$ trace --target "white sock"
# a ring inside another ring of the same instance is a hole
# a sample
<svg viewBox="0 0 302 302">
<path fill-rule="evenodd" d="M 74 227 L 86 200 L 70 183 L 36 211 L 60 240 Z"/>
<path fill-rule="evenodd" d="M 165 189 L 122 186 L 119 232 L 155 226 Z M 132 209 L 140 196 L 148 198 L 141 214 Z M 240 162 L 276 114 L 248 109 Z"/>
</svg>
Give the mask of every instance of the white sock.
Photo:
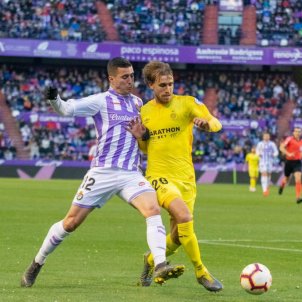
<svg viewBox="0 0 302 302">
<path fill-rule="evenodd" d="M 268 177 L 266 176 L 261 176 L 261 183 L 263 192 L 267 191 L 268 185 L 267 187 L 268 181 Z"/>
<path fill-rule="evenodd" d="M 147 226 L 147 240 L 149 247 L 150 250 L 153 256 L 155 266 L 162 262 L 166 261 L 166 232 L 160 215 L 155 215 L 150 217 L 149 216 L 146 220 Z"/>
<path fill-rule="evenodd" d="M 69 232 L 66 232 L 63 227 L 63 221 L 60 221 L 51 226 L 38 253 L 35 258 L 35 262 L 40 264 L 40 265 L 44 264 L 48 255 L 55 250 L 55 249 L 63 240 L 68 234 L 69 236 Z"/>
</svg>

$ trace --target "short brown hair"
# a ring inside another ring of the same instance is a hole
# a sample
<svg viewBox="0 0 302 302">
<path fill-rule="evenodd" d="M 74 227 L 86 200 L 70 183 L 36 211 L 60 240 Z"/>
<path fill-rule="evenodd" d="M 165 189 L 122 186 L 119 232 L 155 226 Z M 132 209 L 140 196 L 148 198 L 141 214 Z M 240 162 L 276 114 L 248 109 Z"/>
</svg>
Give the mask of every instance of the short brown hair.
<svg viewBox="0 0 302 302">
<path fill-rule="evenodd" d="M 152 84 L 155 82 L 157 77 L 160 76 L 165 75 L 169 75 L 173 77 L 173 72 L 169 64 L 163 62 L 157 61 L 150 61 L 149 63 L 145 65 L 142 72 L 143 72 L 143 77 L 144 81 L 147 85 Z"/>
<path fill-rule="evenodd" d="M 122 57 L 115 57 L 108 62 L 107 67 L 107 72 L 109 76 L 111 75 L 115 75 L 118 68 L 123 68 L 132 67 L 132 65 L 130 61 Z"/>
</svg>

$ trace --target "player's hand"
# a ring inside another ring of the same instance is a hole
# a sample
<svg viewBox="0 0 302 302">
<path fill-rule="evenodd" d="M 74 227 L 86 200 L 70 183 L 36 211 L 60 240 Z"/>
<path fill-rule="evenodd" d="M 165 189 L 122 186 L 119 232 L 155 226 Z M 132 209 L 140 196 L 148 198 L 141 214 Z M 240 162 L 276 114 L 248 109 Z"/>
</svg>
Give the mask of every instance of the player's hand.
<svg viewBox="0 0 302 302">
<path fill-rule="evenodd" d="M 46 87 L 44 91 L 44 93 L 45 99 L 50 100 L 55 100 L 57 98 L 58 92 L 57 88 L 55 87 Z"/>
<path fill-rule="evenodd" d="M 197 118 L 194 118 L 193 121 L 194 125 L 200 129 L 200 130 L 205 131 L 209 131 L 210 129 L 209 123 L 205 120 L 200 118 L 195 117 Z"/>
<path fill-rule="evenodd" d="M 145 126 L 142 123 L 140 117 L 136 117 L 129 122 L 127 128 L 126 126 L 126 130 L 130 132 L 136 139 L 140 139 L 143 137 L 147 130 Z"/>
</svg>

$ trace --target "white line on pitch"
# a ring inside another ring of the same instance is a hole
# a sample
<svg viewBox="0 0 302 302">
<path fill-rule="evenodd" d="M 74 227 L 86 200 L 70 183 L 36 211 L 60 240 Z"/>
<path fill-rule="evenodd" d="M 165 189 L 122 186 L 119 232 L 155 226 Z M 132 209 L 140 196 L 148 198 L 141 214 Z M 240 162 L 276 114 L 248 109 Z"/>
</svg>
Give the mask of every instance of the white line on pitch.
<svg viewBox="0 0 302 302">
<path fill-rule="evenodd" d="M 271 250 L 280 251 L 293 252 L 302 253 L 302 250 L 298 249 L 279 248 L 274 247 L 256 246 L 250 245 L 238 244 L 222 242 L 213 241 L 199 240 L 199 242 L 203 244 L 216 245 L 229 246 L 234 247 L 251 248 L 258 249 Z"/>
<path fill-rule="evenodd" d="M 263 240 L 245 239 L 213 239 L 209 240 L 205 239 L 204 240 L 200 240 L 200 241 L 209 242 L 223 242 L 221 243 L 228 242 L 248 242 L 263 242 Z M 289 239 L 283 240 L 278 239 L 275 239 L 271 240 L 265 240 L 265 242 L 276 243 L 302 243 L 302 240 L 294 240 L 296 239 L 290 240 Z"/>
</svg>

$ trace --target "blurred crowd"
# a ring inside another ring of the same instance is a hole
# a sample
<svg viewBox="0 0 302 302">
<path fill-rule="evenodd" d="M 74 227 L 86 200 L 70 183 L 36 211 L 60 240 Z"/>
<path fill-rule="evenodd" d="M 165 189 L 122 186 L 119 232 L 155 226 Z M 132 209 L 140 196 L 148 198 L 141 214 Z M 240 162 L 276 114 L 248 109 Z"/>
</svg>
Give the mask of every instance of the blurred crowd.
<svg viewBox="0 0 302 302">
<path fill-rule="evenodd" d="M 207 4 L 216 4 L 220 2 L 213 0 L 172 0 L 168 1 L 158 0 L 154 1 L 148 0 L 106 0 L 107 7 L 110 11 L 121 41 L 127 43 L 186 45 L 198 45 L 202 43 L 202 35 L 204 11 Z M 4 0 L 0 2 L 0 37 L 17 38 L 101 42 L 106 40 L 106 34 L 100 23 L 96 8 L 95 0 L 22 0 L 18 1 Z M 255 5 L 257 14 L 257 36 L 258 44 L 264 46 L 279 46 L 302 45 L 302 0 L 243 0 L 244 5 Z M 219 26 L 218 35 L 218 43 L 228 45 L 240 44 L 241 28 L 236 22 L 236 27 L 234 24 Z"/>
<path fill-rule="evenodd" d="M 145 0 L 127 0 L 119 1 L 107 1 L 107 5 L 112 14 L 115 25 L 123 42 L 128 43 L 161 44 L 184 45 L 197 45 L 201 44 L 202 38 L 203 12 L 206 4 L 204 0 L 181 0 L 165 1 L 159 0 L 155 1 Z"/>
<path fill-rule="evenodd" d="M 100 24 L 96 9 L 95 0 L 63 0 L 59 1 L 51 0 L 22 0 L 16 1 L 4 0 L 0 2 L 0 37 L 32 39 L 69 40 L 67 41 L 79 41 L 102 42 L 106 37 L 105 33 Z"/>
<path fill-rule="evenodd" d="M 258 43 L 264 46 L 288 46 L 293 45 L 302 46 L 302 0 L 250 0 L 251 4 L 255 5 L 257 13 L 257 27 Z"/>
<path fill-rule="evenodd" d="M 301 109 L 302 99 L 297 85 L 292 79 L 290 74 L 277 72 L 209 72 L 194 70 L 175 70 L 175 93 L 180 95 L 187 94 L 192 95 L 203 101 L 208 88 L 213 88 L 217 93 L 217 106 L 213 113 L 221 119 L 232 120 L 263 120 L 262 126 L 239 131 L 223 131 L 217 134 L 209 134 L 201 132 L 195 129 L 195 137 L 193 155 L 195 161 L 226 163 L 233 161 L 239 163 L 244 162 L 244 157 L 251 147 L 258 142 L 263 131 L 269 130 L 274 140 L 277 134 L 276 121 L 280 110 L 286 101 L 291 99 L 297 102 L 297 110 Z M 7 103 L 11 108 L 13 115 L 18 118 L 22 112 L 48 113 L 53 112 L 43 97 L 43 91 L 47 85 L 54 85 L 59 88 L 62 99 L 77 98 L 104 91 L 109 87 L 105 68 L 77 68 L 73 67 L 55 68 L 44 67 L 32 68 L 3 65 L 0 70 L 1 91 L 5 95 Z M 30 152 L 31 158 L 58 159 L 87 160 L 90 148 L 95 144 L 95 134 L 93 126 L 89 124 L 85 126 L 68 123 L 63 124 L 55 123 L 48 123 L 44 125 L 38 122 L 26 123 L 20 119 L 20 129 L 24 143 Z M 145 85 L 138 73 L 135 84 L 136 92 L 146 101 L 152 98 L 152 93 Z M 3 153 L 1 158 L 6 158 Z"/>
</svg>

